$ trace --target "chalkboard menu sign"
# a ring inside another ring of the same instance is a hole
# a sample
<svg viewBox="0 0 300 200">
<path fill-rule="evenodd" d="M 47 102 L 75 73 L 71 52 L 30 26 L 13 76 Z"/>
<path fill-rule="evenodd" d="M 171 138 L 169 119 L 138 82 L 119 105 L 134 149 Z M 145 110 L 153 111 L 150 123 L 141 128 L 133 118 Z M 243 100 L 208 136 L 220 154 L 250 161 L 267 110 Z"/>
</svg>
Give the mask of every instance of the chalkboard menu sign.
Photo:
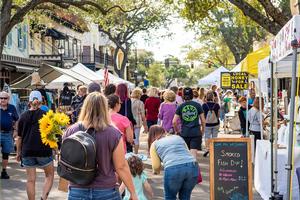
<svg viewBox="0 0 300 200">
<path fill-rule="evenodd" d="M 210 200 L 252 200 L 252 173 L 251 150 L 251 143 L 249 138 L 218 138 L 210 140 Z"/>
</svg>

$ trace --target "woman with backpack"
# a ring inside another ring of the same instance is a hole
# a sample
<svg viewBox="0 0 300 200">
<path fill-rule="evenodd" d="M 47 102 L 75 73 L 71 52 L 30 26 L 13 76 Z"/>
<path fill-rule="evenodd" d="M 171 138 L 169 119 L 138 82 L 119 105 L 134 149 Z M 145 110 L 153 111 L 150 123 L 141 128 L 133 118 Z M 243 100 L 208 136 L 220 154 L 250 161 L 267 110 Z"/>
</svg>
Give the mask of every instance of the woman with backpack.
<svg viewBox="0 0 300 200">
<path fill-rule="evenodd" d="M 136 200 L 138 199 L 133 184 L 130 171 L 124 156 L 124 150 L 122 137 L 120 131 L 112 126 L 108 111 L 108 103 L 106 97 L 98 92 L 93 92 L 88 95 L 85 100 L 77 123 L 68 128 L 63 137 L 64 141 L 68 137 L 81 130 L 81 127 L 88 130 L 93 129 L 95 133 L 94 135 L 96 143 L 96 160 L 97 166 L 96 168 L 97 172 L 93 181 L 87 185 L 77 185 L 71 182 L 70 183 L 68 197 L 69 200 L 82 199 L 91 200 L 95 199 L 112 200 L 120 200 L 121 198 L 116 185 L 117 182 L 116 173 L 124 183 L 130 192 L 131 199 Z"/>
<path fill-rule="evenodd" d="M 220 107 L 218 103 L 215 103 L 215 96 L 213 91 L 209 91 L 207 94 L 207 102 L 202 105 L 203 106 L 204 114 L 206 119 L 205 134 L 205 143 L 206 149 L 207 151 L 202 155 L 205 157 L 208 155 L 209 151 L 208 152 L 209 146 L 208 139 L 215 138 L 218 136 L 219 129 L 220 123 L 219 119 L 220 115 Z"/>
</svg>

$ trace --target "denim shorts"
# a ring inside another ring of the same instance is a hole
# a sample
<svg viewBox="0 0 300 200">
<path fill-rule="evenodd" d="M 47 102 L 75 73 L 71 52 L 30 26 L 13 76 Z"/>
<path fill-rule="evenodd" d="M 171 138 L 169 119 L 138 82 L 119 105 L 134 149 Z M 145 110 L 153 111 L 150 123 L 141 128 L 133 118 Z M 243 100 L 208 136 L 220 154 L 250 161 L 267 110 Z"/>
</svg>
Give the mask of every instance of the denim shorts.
<svg viewBox="0 0 300 200">
<path fill-rule="evenodd" d="M 8 132 L 6 133 L 2 132 L 0 133 L 0 137 L 1 143 L 2 153 L 8 153 L 8 154 L 12 152 L 13 152 L 14 148 L 14 142 L 13 137 L 11 133 L 12 132 Z"/>
<path fill-rule="evenodd" d="M 105 189 L 87 188 L 83 188 L 69 187 L 68 200 L 121 200 L 121 198 L 119 192 L 117 188 Z"/>
<path fill-rule="evenodd" d="M 21 164 L 23 167 L 28 168 L 33 168 L 37 167 L 39 168 L 43 168 L 49 165 L 53 162 L 53 157 L 51 156 L 49 157 L 22 157 Z"/>
<path fill-rule="evenodd" d="M 205 130 L 205 140 L 207 140 L 213 138 L 217 138 L 220 126 L 218 124 L 217 126 L 207 127 L 206 125 Z"/>
</svg>

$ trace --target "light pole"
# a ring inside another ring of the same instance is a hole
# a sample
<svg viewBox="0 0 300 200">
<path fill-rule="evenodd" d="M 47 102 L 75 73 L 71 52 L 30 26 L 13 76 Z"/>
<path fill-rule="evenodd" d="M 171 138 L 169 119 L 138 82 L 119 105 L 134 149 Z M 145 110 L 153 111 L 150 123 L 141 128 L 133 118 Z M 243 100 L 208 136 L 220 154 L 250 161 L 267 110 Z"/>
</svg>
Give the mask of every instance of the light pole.
<svg viewBox="0 0 300 200">
<path fill-rule="evenodd" d="M 138 70 L 136 68 L 134 71 L 135 85 L 137 88 L 138 84 L 137 76 L 138 74 Z"/>
<path fill-rule="evenodd" d="M 61 58 L 60 62 L 61 60 L 61 68 L 63 68 L 63 55 L 65 51 L 64 46 L 62 44 L 62 42 L 58 48 L 58 52 Z"/>
</svg>

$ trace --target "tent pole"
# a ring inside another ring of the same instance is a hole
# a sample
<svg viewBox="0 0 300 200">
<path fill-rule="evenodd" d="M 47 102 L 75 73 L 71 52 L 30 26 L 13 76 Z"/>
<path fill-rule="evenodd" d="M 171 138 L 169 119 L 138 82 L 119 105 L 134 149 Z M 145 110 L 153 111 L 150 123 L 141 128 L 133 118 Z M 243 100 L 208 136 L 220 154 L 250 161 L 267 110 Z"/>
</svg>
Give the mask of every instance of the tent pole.
<svg viewBox="0 0 300 200">
<path fill-rule="evenodd" d="M 274 147 L 273 156 L 274 156 L 273 160 L 274 164 L 273 163 L 274 169 L 274 194 L 275 194 L 279 195 L 278 188 L 277 179 L 278 181 L 278 176 L 277 159 L 277 155 L 278 145 L 277 147 L 278 141 L 278 134 L 274 134 L 273 149 Z M 274 128 L 274 132 L 277 133 L 278 133 L 278 127 L 277 129 L 278 123 L 278 116 L 277 118 L 278 112 L 278 80 L 273 74 L 274 84 L 275 91 L 274 92 L 275 100 L 274 104 L 275 102 L 276 113 L 273 120 L 275 124 Z M 283 197 L 281 194 L 282 197 L 281 200 Z"/>
<path fill-rule="evenodd" d="M 246 108 L 247 108 L 246 111 L 246 137 L 249 137 L 249 130 L 248 132 L 249 126 L 248 128 L 249 124 L 248 126 L 248 119 L 249 121 L 248 117 L 249 107 L 248 105 L 249 101 L 248 96 L 249 90 L 247 90 L 247 96 L 246 94 L 247 99 L 247 103 Z"/>
<path fill-rule="evenodd" d="M 292 160 L 294 149 L 293 149 L 294 129 L 294 125 L 295 105 L 295 101 L 296 87 L 296 83 L 297 63 L 297 55 L 298 43 L 297 39 L 296 39 L 291 42 L 291 45 L 293 49 L 293 53 L 292 72 L 292 84 L 291 91 L 290 114 L 289 133 L 288 152 L 288 162 L 286 166 L 287 174 L 287 199 L 293 199 L 291 198 L 292 178 L 292 173 L 293 165 Z"/>
<path fill-rule="evenodd" d="M 261 136 L 261 140 L 263 140 L 263 120 L 262 111 L 263 113 L 262 103 L 261 96 L 262 98 L 261 91 L 261 80 L 262 79 L 258 78 L 258 83 L 259 99 L 259 110 L 261 111 L 260 114 L 260 128 Z"/>
<path fill-rule="evenodd" d="M 270 108 L 270 135 L 271 153 L 271 193 L 273 197 L 274 191 L 274 159 L 273 155 L 274 155 L 273 149 L 274 145 L 273 146 L 274 142 L 274 122 L 274 86 L 273 69 L 273 64 L 272 62 L 268 62 L 270 63 L 270 88 L 271 86 L 270 97 L 271 101 L 269 102 L 271 103 Z"/>
<path fill-rule="evenodd" d="M 277 97 L 276 99 L 277 91 L 277 82 L 276 80 L 274 84 L 274 67 L 273 62 L 269 61 L 270 65 L 270 86 L 271 90 L 270 97 L 270 104 L 271 102 L 270 109 L 270 118 L 271 116 L 270 123 L 270 134 L 271 154 L 271 195 L 270 200 L 282 200 L 284 195 L 280 195 L 277 191 L 277 172 L 278 174 L 277 167 L 277 139 L 275 139 L 275 146 L 274 143 L 274 138 L 277 138 L 276 134 L 274 135 L 274 121 L 275 123 L 275 128 L 277 125 Z M 274 117 L 274 106 L 275 108 L 275 120 Z M 275 98 L 275 107 L 274 104 L 274 96 Z M 274 150 L 275 147 L 275 152 Z"/>
</svg>

